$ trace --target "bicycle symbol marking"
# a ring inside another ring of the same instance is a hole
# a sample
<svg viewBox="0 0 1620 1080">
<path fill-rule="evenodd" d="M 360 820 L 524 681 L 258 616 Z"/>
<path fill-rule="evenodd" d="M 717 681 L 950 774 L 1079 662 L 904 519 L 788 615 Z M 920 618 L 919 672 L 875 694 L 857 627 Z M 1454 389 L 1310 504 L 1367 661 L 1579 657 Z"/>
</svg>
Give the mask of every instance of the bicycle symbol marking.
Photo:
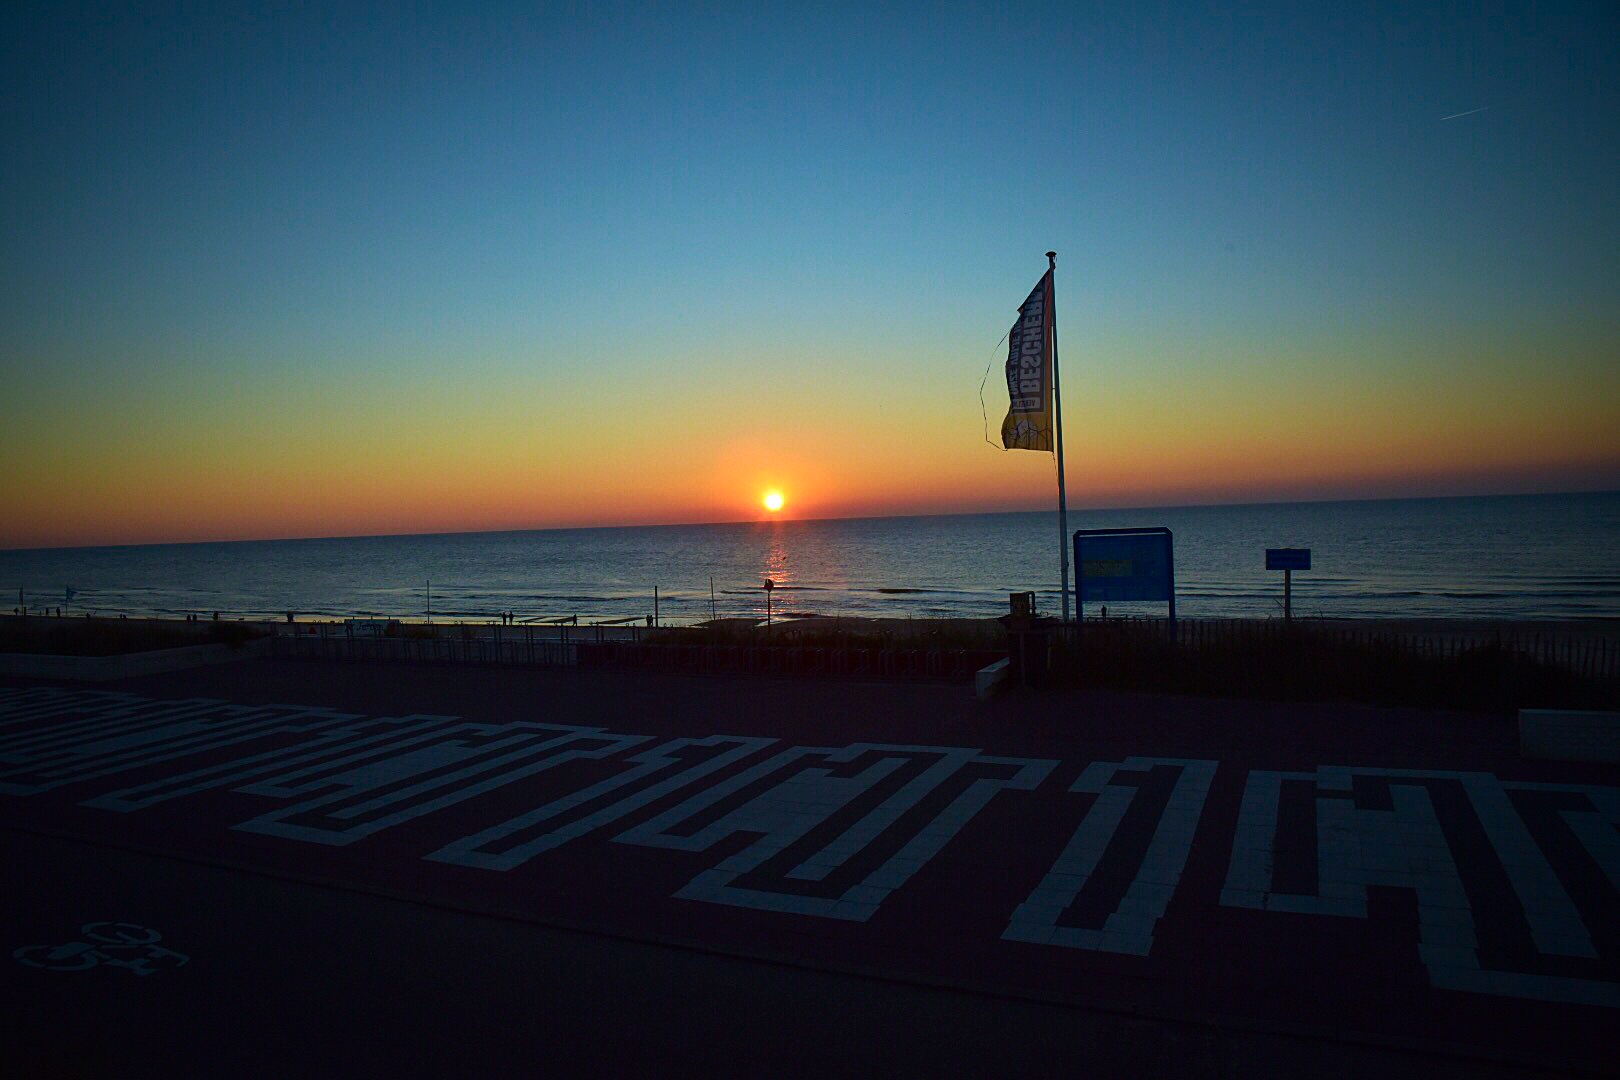
<svg viewBox="0 0 1620 1080">
<path fill-rule="evenodd" d="M 15 950 L 12 955 L 19 963 L 44 970 L 70 972 L 87 970 L 102 965 L 121 968 L 141 977 L 185 965 L 190 957 L 160 945 L 161 934 L 157 931 L 131 923 L 109 921 L 93 921 L 83 925 L 79 932 L 84 939 L 57 945 L 28 945 Z"/>
</svg>

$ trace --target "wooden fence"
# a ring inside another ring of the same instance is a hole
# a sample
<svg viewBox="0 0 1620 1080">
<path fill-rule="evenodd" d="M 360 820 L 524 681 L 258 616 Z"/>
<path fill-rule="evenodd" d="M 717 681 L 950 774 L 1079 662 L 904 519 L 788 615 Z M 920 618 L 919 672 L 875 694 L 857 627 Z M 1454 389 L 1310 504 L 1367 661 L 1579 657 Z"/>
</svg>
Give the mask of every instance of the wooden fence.
<svg viewBox="0 0 1620 1080">
<path fill-rule="evenodd" d="M 1340 645 L 1422 659 L 1455 659 L 1467 653 L 1494 647 L 1591 680 L 1620 682 L 1620 629 L 1609 635 L 1576 625 L 1568 629 L 1518 628 L 1512 622 L 1461 623 L 1454 627 L 1398 628 L 1350 621 L 1223 619 L 1178 620 L 1174 630 L 1176 643 L 1184 650 L 1195 652 L 1213 646 L 1294 638 L 1328 647 Z M 1058 636 L 1078 646 L 1096 636 L 1140 633 L 1168 639 L 1172 631 L 1168 619 L 1122 619 L 1090 621 L 1058 630 Z"/>
<path fill-rule="evenodd" d="M 494 666 L 628 668 L 700 674 L 745 674 L 887 680 L 962 681 L 1005 654 L 994 650 L 814 647 L 810 646 L 651 644 L 633 641 L 591 640 L 563 642 L 523 634 L 520 629 L 497 638 L 468 636 L 426 637 L 372 637 L 339 633 L 288 636 L 275 639 L 274 656 L 281 658 Z"/>
<path fill-rule="evenodd" d="M 371 637 L 335 634 L 326 636 L 287 636 L 274 639 L 275 658 L 372 661 L 413 663 L 539 667 L 577 666 L 577 645 L 510 635 L 502 639 L 449 637 L 439 638 Z"/>
<path fill-rule="evenodd" d="M 617 639 L 586 627 L 562 640 L 529 627 L 444 628 L 444 635 L 370 636 L 323 623 L 309 632 L 275 638 L 277 657 L 542 667 L 576 666 L 650 669 L 707 674 L 743 673 L 910 680 L 963 680 L 1006 654 L 1005 648 L 963 647 L 901 635 L 844 643 L 835 638 L 815 645 L 790 644 L 759 637 L 708 638 L 701 630 L 649 641 L 639 627 Z M 1179 621 L 1174 628 L 1177 656 L 1219 655 L 1233 647 L 1279 645 L 1278 655 L 1337 669 L 1347 653 L 1396 659 L 1456 660 L 1485 649 L 1499 649 L 1597 683 L 1620 684 L 1620 643 L 1599 633 L 1577 627 L 1570 630 L 1516 629 L 1511 623 L 1416 629 L 1311 620 L 1200 619 Z M 1128 651 L 1102 649 L 1129 659 L 1136 651 L 1128 643 L 1170 639 L 1171 625 L 1164 619 L 1114 619 L 1053 628 L 1054 644 L 1086 652 L 1114 642 Z"/>
</svg>

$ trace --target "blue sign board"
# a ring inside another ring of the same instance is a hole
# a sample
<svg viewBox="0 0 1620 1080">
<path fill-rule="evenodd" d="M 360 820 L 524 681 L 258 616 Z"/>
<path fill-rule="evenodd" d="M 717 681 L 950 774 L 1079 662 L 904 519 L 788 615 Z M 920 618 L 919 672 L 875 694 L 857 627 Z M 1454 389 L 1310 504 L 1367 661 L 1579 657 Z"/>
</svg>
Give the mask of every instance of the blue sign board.
<svg viewBox="0 0 1620 1080">
<path fill-rule="evenodd" d="M 1096 602 L 1131 601 L 1167 601 L 1172 594 L 1170 540 L 1168 534 L 1090 535 L 1082 533 L 1075 538 L 1075 557 L 1080 600 Z"/>
<path fill-rule="evenodd" d="M 1175 608 L 1172 539 L 1170 529 L 1160 528 L 1081 530 L 1074 533 L 1074 555 L 1079 616 L 1083 618 L 1085 602 L 1167 601 L 1172 637 L 1175 629 Z"/>
<path fill-rule="evenodd" d="M 1266 570 L 1311 570 L 1311 549 L 1301 549 L 1283 548 L 1281 549 L 1266 549 Z"/>
</svg>

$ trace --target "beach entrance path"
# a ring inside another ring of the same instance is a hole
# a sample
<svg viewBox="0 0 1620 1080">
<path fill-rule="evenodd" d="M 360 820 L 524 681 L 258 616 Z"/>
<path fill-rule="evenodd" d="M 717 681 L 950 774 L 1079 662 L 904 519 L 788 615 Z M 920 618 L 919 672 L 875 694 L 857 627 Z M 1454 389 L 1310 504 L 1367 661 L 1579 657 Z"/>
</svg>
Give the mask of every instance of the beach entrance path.
<svg viewBox="0 0 1620 1080">
<path fill-rule="evenodd" d="M 735 1035 L 738 1052 L 768 1068 L 789 1030 L 766 1013 L 837 1028 L 835 1001 L 881 999 L 854 1028 L 912 1006 L 949 1036 L 908 1029 L 887 1052 L 986 1054 L 985 1063 L 1108 1046 L 1118 1061 L 1217 1073 L 1277 1055 L 1314 1073 L 1329 1056 L 1370 1068 L 1392 1053 L 1436 1053 L 1463 1062 L 1605 1070 L 1620 1009 L 1620 769 L 1519 760 L 1507 719 L 1417 711 L 1079 693 L 976 703 L 963 688 L 262 661 L 135 680 L 106 690 L 0 683 L 0 819 L 15 887 L 7 898 L 7 1005 L 39 1021 L 30 1059 L 48 1064 L 54 1023 L 111 1009 L 184 1036 L 187 1021 L 136 1006 L 211 985 L 215 1003 L 261 996 L 273 1012 L 354 993 L 355 1017 L 456 1017 L 480 1001 L 539 994 L 538 1026 L 567 1017 L 566 1037 L 611 1045 L 628 1017 L 602 965 L 622 965 L 641 1023 L 674 1040 L 686 1024 L 712 1042 L 687 1059 L 726 1056 L 702 995 L 752 987 L 754 1033 Z M 575 966 L 582 998 L 553 979 L 538 987 L 511 958 L 542 953 Z M 486 1033 L 481 1054 L 537 1037 L 533 1027 Z M 432 980 L 417 964 L 442 970 L 446 1013 L 419 999 Z M 696 993 L 673 992 L 657 969 L 689 973 Z M 821 1044 L 808 1061 L 848 1060 Z"/>
</svg>

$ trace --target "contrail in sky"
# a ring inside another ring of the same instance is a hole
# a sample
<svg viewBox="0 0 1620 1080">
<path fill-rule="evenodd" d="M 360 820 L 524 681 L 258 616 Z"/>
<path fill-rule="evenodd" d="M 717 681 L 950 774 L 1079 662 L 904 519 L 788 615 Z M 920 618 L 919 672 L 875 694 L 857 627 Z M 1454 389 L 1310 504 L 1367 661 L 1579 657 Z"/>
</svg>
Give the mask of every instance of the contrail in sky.
<svg viewBox="0 0 1620 1080">
<path fill-rule="evenodd" d="M 1471 115 L 1485 111 L 1490 107 L 1486 106 L 1454 114 L 1441 118 L 1441 122 Z"/>
</svg>

